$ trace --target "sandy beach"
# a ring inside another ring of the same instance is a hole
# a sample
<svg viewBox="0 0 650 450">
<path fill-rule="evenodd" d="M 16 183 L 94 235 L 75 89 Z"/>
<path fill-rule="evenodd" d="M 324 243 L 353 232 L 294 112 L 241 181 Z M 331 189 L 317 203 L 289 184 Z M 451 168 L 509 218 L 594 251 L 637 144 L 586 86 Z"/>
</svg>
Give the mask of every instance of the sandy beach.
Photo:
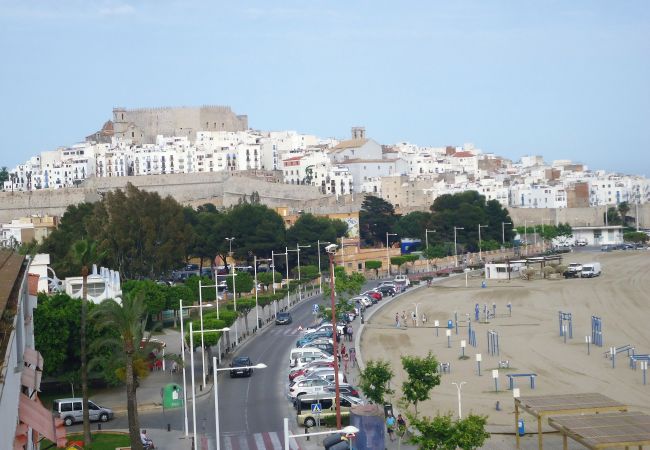
<svg viewBox="0 0 650 450">
<path fill-rule="evenodd" d="M 584 392 L 599 392 L 628 405 L 632 409 L 650 413 L 650 374 L 644 387 L 641 369 L 631 370 L 626 353 L 617 356 L 615 369 L 603 355 L 610 347 L 630 344 L 636 348 L 636 353 L 650 354 L 650 251 L 619 251 L 610 253 L 584 252 L 566 254 L 562 263 L 599 261 L 602 265 L 602 276 L 591 279 L 580 279 L 488 281 L 487 288 L 481 288 L 482 277 L 470 277 L 466 288 L 464 275 L 415 290 L 385 306 L 371 317 L 361 338 L 363 360 L 382 359 L 390 361 L 395 373 L 391 386 L 396 390 L 391 401 L 396 404 L 404 377 L 400 359 L 401 354 L 424 356 L 430 351 L 442 362 L 451 363 L 451 373 L 442 375 L 441 385 L 432 390 L 431 399 L 419 405 L 419 412 L 425 415 L 450 412 L 457 414 L 457 391 L 452 382 L 466 381 L 462 391 L 463 415 L 471 412 L 489 415 L 490 425 L 514 425 L 512 391 L 508 390 L 507 373 L 536 373 L 536 387 L 533 391 L 527 378 L 518 378 L 516 384 L 522 396 Z M 476 333 L 477 347 L 468 344 L 464 353 L 470 358 L 461 360 L 460 341 L 468 338 L 467 324 L 462 322 L 457 334 L 453 329 L 449 349 L 445 332 L 447 321 L 454 318 L 455 310 L 462 321 L 469 313 Z M 591 315 L 602 317 L 603 347 L 591 345 L 591 355 L 587 354 L 586 336 L 591 334 Z M 474 315 L 475 303 L 497 306 L 497 316 L 488 323 L 475 323 Z M 573 313 L 573 339 L 564 340 L 559 334 L 558 311 Z M 489 356 L 487 345 L 487 330 L 496 330 L 499 336 L 500 356 Z M 426 326 L 413 327 L 409 316 L 417 303 L 420 317 L 424 311 L 428 319 Z M 499 360 L 509 360 L 511 369 L 499 369 L 499 391 L 495 392 L 491 369 L 497 369 Z M 395 328 L 395 313 L 406 311 L 409 328 Z M 481 377 L 477 374 L 476 352 L 482 354 Z M 439 320 L 441 326 L 437 338 L 434 320 Z M 507 305 L 512 302 L 512 316 L 508 317 Z M 495 409 L 496 401 L 500 401 L 501 411 Z M 533 419 L 524 414 L 524 419 Z"/>
</svg>

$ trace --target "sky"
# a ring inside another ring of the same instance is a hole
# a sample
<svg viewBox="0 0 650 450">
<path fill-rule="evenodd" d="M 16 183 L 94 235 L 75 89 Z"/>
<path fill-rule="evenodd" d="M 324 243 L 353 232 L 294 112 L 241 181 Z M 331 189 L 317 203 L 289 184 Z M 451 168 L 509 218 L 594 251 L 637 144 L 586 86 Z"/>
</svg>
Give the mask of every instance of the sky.
<svg viewBox="0 0 650 450">
<path fill-rule="evenodd" d="M 406 141 L 421 145 L 441 146 L 471 143 L 485 151 L 517 160 L 523 155 L 542 155 L 547 160 L 570 159 L 596 169 L 650 176 L 650 131 L 650 2 L 626 0 L 460 0 L 448 1 L 319 0 L 207 1 L 184 0 L 0 0 L 0 166 L 13 167 L 39 152 L 79 142 L 111 118 L 112 107 L 196 106 L 206 104 L 230 105 L 236 113 L 249 115 L 249 127 L 265 130 L 294 130 L 323 137 L 348 138 L 351 126 L 365 126 L 367 135 L 384 144 Z"/>
</svg>

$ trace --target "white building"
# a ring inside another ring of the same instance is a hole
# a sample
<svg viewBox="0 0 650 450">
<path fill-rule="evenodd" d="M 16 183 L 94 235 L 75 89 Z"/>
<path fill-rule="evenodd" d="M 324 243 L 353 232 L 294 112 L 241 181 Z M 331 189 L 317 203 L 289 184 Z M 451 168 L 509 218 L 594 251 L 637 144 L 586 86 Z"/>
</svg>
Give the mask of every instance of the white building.
<svg viewBox="0 0 650 450">
<path fill-rule="evenodd" d="M 93 264 L 92 273 L 87 276 L 87 299 L 95 303 L 99 303 L 103 300 L 108 299 L 114 299 L 119 300 L 122 295 L 121 284 L 119 272 L 102 267 L 97 273 L 97 267 Z M 83 277 L 68 277 L 63 282 L 64 292 L 73 298 L 82 298 Z"/>
<path fill-rule="evenodd" d="M 510 206 L 522 208 L 567 208 L 567 195 L 564 186 L 532 185 L 516 185 L 511 187 L 510 194 L 511 199 Z"/>
</svg>

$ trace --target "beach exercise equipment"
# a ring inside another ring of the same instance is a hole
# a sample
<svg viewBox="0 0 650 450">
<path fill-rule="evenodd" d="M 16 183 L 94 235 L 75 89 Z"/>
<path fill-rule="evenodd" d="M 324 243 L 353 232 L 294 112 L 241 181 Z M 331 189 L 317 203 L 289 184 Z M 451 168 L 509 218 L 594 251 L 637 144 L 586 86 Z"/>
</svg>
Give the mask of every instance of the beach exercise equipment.
<svg viewBox="0 0 650 450">
<path fill-rule="evenodd" d="M 494 330 L 490 330 L 487 332 L 488 352 L 491 356 L 499 356 L 499 339 L 498 332 Z"/>
<path fill-rule="evenodd" d="M 630 363 L 630 368 L 636 370 L 636 364 L 637 362 L 650 361 L 650 354 L 634 354 L 630 356 L 629 355 Z"/>
<path fill-rule="evenodd" d="M 605 358 L 611 358 L 613 354 L 614 355 L 625 352 L 628 357 L 632 355 L 634 355 L 635 347 L 629 344 L 628 344 L 618 347 L 610 347 L 610 350 L 603 353 Z"/>
<path fill-rule="evenodd" d="M 531 389 L 535 389 L 535 380 L 537 376 L 537 374 L 533 373 L 516 373 L 514 374 L 507 374 L 506 376 L 508 377 L 509 383 L 509 389 L 512 390 L 515 386 L 515 378 L 523 377 L 527 377 L 530 379 L 530 383 Z"/>
<path fill-rule="evenodd" d="M 476 354 L 475 357 L 477 364 L 478 376 L 481 376 L 481 366 L 482 356 L 479 352 L 479 354 Z"/>
<path fill-rule="evenodd" d="M 648 365 L 648 361 L 641 361 L 641 369 L 643 373 L 643 385 L 646 385 L 646 377 Z"/>
<path fill-rule="evenodd" d="M 498 386 L 499 372 L 497 369 L 493 369 L 495 370 L 492 370 L 492 376 L 494 380 L 495 386 L 495 392 L 498 392 Z"/>
<path fill-rule="evenodd" d="M 446 332 L 446 334 L 448 342 L 448 348 L 451 348 L 451 329 L 447 329 Z"/>
<path fill-rule="evenodd" d="M 498 368 L 510 368 L 510 361 L 508 360 L 502 360 L 498 361 Z"/>
<path fill-rule="evenodd" d="M 470 328 L 468 333 L 469 337 L 468 335 L 469 344 L 476 348 L 477 346 L 476 336 L 476 332 L 475 330 Z"/>
<path fill-rule="evenodd" d="M 480 308 L 478 303 L 476 303 L 475 306 L 475 321 L 478 322 L 479 322 L 480 318 L 479 316 L 480 312 Z"/>
<path fill-rule="evenodd" d="M 451 367 L 450 362 L 442 362 L 440 363 L 439 364 L 439 372 L 441 373 L 445 373 L 449 374 L 451 370 Z"/>
<path fill-rule="evenodd" d="M 591 342 L 595 345 L 601 347 L 603 346 L 602 325 L 602 320 L 600 317 L 591 315 L 591 331 L 592 329 Z"/>
<path fill-rule="evenodd" d="M 565 338 L 566 343 L 566 336 L 568 332 L 568 338 L 573 339 L 572 324 L 572 313 L 568 313 L 559 311 L 559 326 L 560 336 Z"/>
</svg>

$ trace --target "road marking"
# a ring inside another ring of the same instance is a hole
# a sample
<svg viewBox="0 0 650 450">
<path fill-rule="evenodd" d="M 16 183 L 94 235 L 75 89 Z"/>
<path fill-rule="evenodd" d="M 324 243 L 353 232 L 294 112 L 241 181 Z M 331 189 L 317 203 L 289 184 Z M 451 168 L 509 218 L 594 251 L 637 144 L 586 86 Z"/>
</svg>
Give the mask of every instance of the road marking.
<svg viewBox="0 0 650 450">
<path fill-rule="evenodd" d="M 224 448 L 227 450 L 233 450 L 233 448 L 231 444 L 231 438 L 228 436 L 224 436 L 223 439 Z"/>
<path fill-rule="evenodd" d="M 254 436 L 255 442 L 257 449 L 258 450 L 264 450 L 266 446 L 265 445 L 263 435 L 260 433 L 255 433 Z"/>
<path fill-rule="evenodd" d="M 270 434 L 270 435 L 273 446 L 273 450 L 282 450 L 282 446 L 276 432 L 274 432 Z"/>
<path fill-rule="evenodd" d="M 248 437 L 244 435 L 243 435 L 239 437 L 239 446 L 240 450 L 250 450 L 249 448 L 248 441 Z"/>
</svg>

